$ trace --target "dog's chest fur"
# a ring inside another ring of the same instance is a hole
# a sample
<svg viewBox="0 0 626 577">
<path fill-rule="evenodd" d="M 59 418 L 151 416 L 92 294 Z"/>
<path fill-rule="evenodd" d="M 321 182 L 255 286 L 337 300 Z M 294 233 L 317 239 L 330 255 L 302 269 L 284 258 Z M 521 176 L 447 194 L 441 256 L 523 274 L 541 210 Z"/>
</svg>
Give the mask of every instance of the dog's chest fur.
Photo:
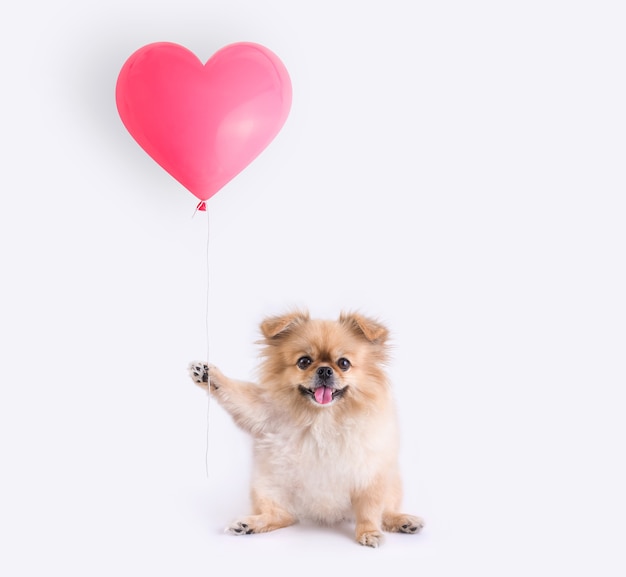
<svg viewBox="0 0 626 577">
<path fill-rule="evenodd" d="M 388 419 L 374 418 L 368 421 L 347 421 L 339 424 L 329 411 L 319 415 L 310 425 L 299 430 L 289 427 L 272 427 L 273 431 L 255 439 L 254 452 L 254 486 L 261 488 L 265 494 L 271 494 L 277 503 L 299 518 L 331 523 L 350 517 L 351 511 L 351 496 L 354 490 L 367 485 L 388 465 L 388 454 L 394 454 L 395 434 L 393 422 Z"/>
</svg>

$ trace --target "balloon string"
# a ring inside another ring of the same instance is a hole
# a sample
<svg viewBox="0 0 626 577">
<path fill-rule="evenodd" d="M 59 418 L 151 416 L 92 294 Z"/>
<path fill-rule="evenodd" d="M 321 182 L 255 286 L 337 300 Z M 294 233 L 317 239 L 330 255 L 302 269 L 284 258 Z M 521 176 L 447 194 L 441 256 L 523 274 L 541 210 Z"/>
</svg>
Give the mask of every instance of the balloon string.
<svg viewBox="0 0 626 577">
<path fill-rule="evenodd" d="M 205 314 L 206 348 L 206 358 L 208 363 L 210 356 L 210 324 L 209 320 L 210 288 L 210 226 L 209 212 L 206 209 L 206 205 L 202 206 L 197 209 L 206 211 L 207 227 L 206 250 L 206 291 Z M 206 476 L 209 480 L 210 425 L 211 395 L 211 390 L 210 373 L 207 376 L 207 405 L 206 428 L 205 466 Z"/>
<path fill-rule="evenodd" d="M 206 249 L 205 262 L 206 260 L 206 289 L 205 312 L 206 359 L 208 364 L 210 357 L 210 323 L 209 318 L 210 306 L 210 220 L 205 201 L 201 201 L 195 208 L 192 218 L 200 211 L 206 212 L 207 226 Z M 207 400 L 206 427 L 205 460 L 205 471 L 208 480 L 209 478 L 209 463 L 210 441 L 210 422 L 211 400 L 211 385 L 210 374 L 207 374 Z"/>
</svg>

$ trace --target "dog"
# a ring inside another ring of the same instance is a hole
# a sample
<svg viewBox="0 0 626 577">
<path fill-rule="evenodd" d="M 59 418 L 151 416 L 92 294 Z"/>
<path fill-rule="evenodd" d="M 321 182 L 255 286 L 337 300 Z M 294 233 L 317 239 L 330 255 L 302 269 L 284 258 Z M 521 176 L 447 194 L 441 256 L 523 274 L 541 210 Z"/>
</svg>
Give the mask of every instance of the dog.
<svg viewBox="0 0 626 577">
<path fill-rule="evenodd" d="M 388 330 L 381 322 L 356 313 L 341 313 L 337 321 L 312 319 L 306 311 L 296 310 L 286 314 L 267 318 L 261 324 L 262 359 L 258 384 L 229 379 L 216 366 L 200 362 L 192 362 L 188 368 L 193 382 L 210 391 L 239 427 L 252 436 L 254 461 L 251 488 L 252 514 L 236 520 L 225 530 L 235 535 L 262 533 L 289 526 L 301 520 L 311 520 L 324 524 L 333 524 L 345 520 L 354 520 L 356 541 L 364 546 L 379 547 L 384 531 L 417 534 L 425 524 L 421 518 L 400 512 L 402 492 L 398 463 L 398 429 L 389 380 L 384 371 L 388 356 Z"/>
</svg>

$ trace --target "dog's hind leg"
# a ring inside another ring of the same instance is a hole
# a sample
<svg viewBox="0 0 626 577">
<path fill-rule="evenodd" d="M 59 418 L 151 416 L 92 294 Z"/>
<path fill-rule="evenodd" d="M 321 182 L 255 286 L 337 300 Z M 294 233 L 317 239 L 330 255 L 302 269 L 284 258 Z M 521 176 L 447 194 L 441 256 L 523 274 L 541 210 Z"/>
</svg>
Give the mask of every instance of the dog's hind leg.
<svg viewBox="0 0 626 577">
<path fill-rule="evenodd" d="M 384 531 L 391 532 L 399 532 L 411 534 L 417 533 L 424 527 L 424 521 L 419 517 L 401 513 L 385 512 L 383 515 L 383 522 L 382 526 Z"/>
<path fill-rule="evenodd" d="M 234 521 L 230 526 L 226 528 L 226 531 L 234 535 L 241 535 L 268 532 L 295 524 L 297 520 L 294 516 L 269 499 L 260 497 L 253 494 L 253 501 L 255 514 Z"/>
</svg>

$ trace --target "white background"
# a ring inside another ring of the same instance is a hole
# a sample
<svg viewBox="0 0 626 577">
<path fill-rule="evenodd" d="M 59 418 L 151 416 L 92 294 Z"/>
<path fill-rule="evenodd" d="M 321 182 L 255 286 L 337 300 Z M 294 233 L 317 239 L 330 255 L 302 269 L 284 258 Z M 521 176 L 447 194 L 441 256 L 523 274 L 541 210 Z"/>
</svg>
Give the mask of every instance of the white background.
<svg viewBox="0 0 626 577">
<path fill-rule="evenodd" d="M 2 56 L 0 214 L 1 285 L 0 444 L 0 574 L 5 575 L 209 575 L 270 569 L 277 575 L 351 574 L 480 575 L 624 575 L 624 487 L 626 296 L 626 135 L 626 16 L 622 1 L 409 1 L 111 0 L 107 2 L 33 0 L 5 5 L 0 25 Z M 185 376 L 188 361 L 206 356 L 205 307 L 208 283 L 210 359 L 235 378 L 253 377 L 258 321 L 292 306 L 307 306 L 315 316 L 334 317 L 343 309 L 357 309 L 387 321 L 394 335 L 393 377 L 403 433 L 402 462 L 406 487 L 405 510 L 425 517 L 427 525 L 421 537 L 391 535 L 377 552 L 353 544 L 351 527 L 298 526 L 267 535 L 236 538 L 221 533 L 224 526 L 246 510 L 250 444 L 215 403 L 210 409 L 208 479 L 205 470 L 207 399 Z M 146 156 L 121 125 L 113 100 L 116 77 L 126 58 L 139 47 L 158 40 L 182 43 L 205 61 L 224 44 L 241 41 L 259 42 L 277 53 L 290 71 L 295 97 L 288 122 L 267 151 L 210 201 L 210 283 L 206 274 L 207 215 L 192 216 L 197 200 Z"/>
</svg>

